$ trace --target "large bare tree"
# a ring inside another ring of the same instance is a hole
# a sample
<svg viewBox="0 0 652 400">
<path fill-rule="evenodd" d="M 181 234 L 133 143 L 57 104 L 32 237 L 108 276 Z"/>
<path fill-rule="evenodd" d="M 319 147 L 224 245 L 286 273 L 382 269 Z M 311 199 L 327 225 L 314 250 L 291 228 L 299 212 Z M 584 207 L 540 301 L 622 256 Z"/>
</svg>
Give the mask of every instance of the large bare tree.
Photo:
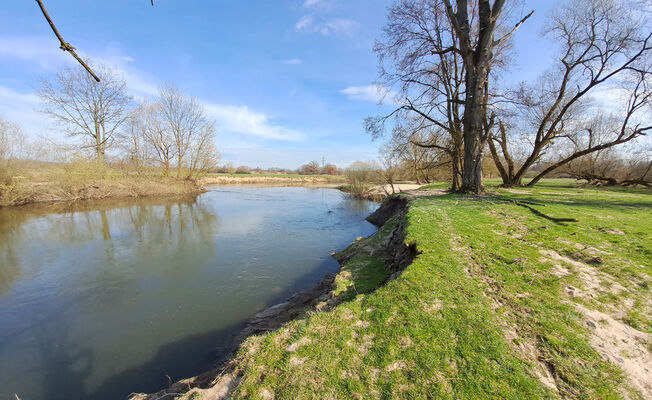
<svg viewBox="0 0 652 400">
<path fill-rule="evenodd" d="M 489 77 L 497 55 L 506 44 L 508 39 L 531 14 L 524 17 L 512 29 L 506 29 L 502 16 L 505 0 L 490 1 L 486 0 L 469 1 L 459 0 L 454 5 L 448 0 L 399 0 L 390 8 L 387 25 L 384 30 L 384 40 L 375 46 L 381 61 L 381 84 L 399 87 L 398 107 L 392 114 L 379 118 L 366 119 L 366 128 L 375 136 L 382 134 L 384 125 L 389 118 L 396 117 L 400 120 L 411 114 L 415 115 L 422 119 L 421 128 L 432 130 L 433 127 L 447 134 L 448 138 L 444 143 L 421 143 L 421 145 L 444 149 L 450 152 L 453 171 L 452 190 L 473 193 L 483 191 L 482 174 L 483 152 L 492 119 L 486 117 L 490 100 Z M 386 62 L 392 63 L 390 69 L 383 67 Z M 494 37 L 499 32 L 499 39 Z"/>
<path fill-rule="evenodd" d="M 127 92 L 126 82 L 114 69 L 105 65 L 99 65 L 93 68 L 101 79 L 98 83 L 84 70 L 77 66 L 68 66 L 56 74 L 54 80 L 43 79 L 38 94 L 43 103 L 43 107 L 39 110 L 49 117 L 71 137 L 82 137 L 82 147 L 93 149 L 97 159 L 103 162 L 107 151 L 113 143 L 114 138 L 123 124 L 127 120 L 132 109 L 132 98 Z"/>
<path fill-rule="evenodd" d="M 549 173 L 580 157 L 634 140 L 652 129 L 648 115 L 652 98 L 650 75 L 652 69 L 650 24 L 625 2 L 618 0 L 574 0 L 563 4 L 550 16 L 545 33 L 559 45 L 555 66 L 532 85 L 523 84 L 514 96 L 520 105 L 519 114 L 526 122 L 520 126 L 533 132 L 526 136 L 530 144 L 526 156 L 517 162 L 513 156 L 516 147 L 509 144 L 511 136 L 503 124 L 493 135 L 490 150 L 506 186 L 521 185 L 525 174 L 537 163 L 558 153 L 557 159 L 527 183 L 532 186 Z M 599 134 L 593 125 L 596 114 L 612 113 L 611 120 L 618 116 L 620 123 L 609 125 L 611 131 Z M 597 97 L 601 107 L 590 103 L 592 94 Z M 615 101 L 618 93 L 624 93 L 626 98 L 622 102 Z M 599 100 L 610 92 L 610 104 Z M 621 110 L 613 110 L 620 104 Z"/>
<path fill-rule="evenodd" d="M 170 135 L 174 142 L 176 159 L 177 176 L 181 176 L 183 167 L 192 169 L 197 162 L 196 158 L 197 154 L 190 154 L 200 148 L 205 148 L 213 141 L 215 134 L 215 122 L 207 118 L 204 107 L 198 99 L 186 95 L 171 83 L 166 83 L 159 88 L 157 103 L 159 110 L 159 115 L 162 119 L 163 128 Z"/>
<path fill-rule="evenodd" d="M 152 154 L 154 159 L 163 169 L 164 175 L 169 176 L 171 169 L 176 167 L 176 173 L 177 177 L 191 178 L 200 172 L 215 168 L 219 159 L 219 154 L 215 146 L 215 140 L 216 132 L 215 121 L 207 117 L 204 107 L 198 99 L 186 95 L 171 83 L 167 83 L 159 88 L 159 92 L 154 102 L 141 104 L 138 114 L 142 115 L 140 124 L 146 147 L 145 151 Z"/>
</svg>

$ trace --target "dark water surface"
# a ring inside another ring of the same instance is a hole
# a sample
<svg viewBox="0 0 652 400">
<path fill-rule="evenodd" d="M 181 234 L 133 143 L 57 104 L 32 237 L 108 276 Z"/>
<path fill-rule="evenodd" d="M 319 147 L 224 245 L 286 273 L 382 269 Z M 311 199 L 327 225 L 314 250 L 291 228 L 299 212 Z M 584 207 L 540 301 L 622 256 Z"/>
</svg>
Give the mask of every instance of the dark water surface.
<svg viewBox="0 0 652 400">
<path fill-rule="evenodd" d="M 233 187 L 217 187 L 199 197 L 169 200 L 136 200 L 79 204 L 74 206 L 27 207 L 0 209 L 0 400 L 14 399 L 14 392 L 23 400 L 60 399 L 120 399 L 132 392 L 153 392 L 167 386 L 169 376 L 172 381 L 202 372 L 220 355 L 220 346 L 228 346 L 244 321 L 267 306 L 283 300 L 296 291 L 308 289 L 339 267 L 329 254 L 345 247 L 357 237 L 371 235 L 376 229 L 363 219 L 375 208 L 372 203 L 347 199 L 338 190 L 297 187 Z"/>
</svg>

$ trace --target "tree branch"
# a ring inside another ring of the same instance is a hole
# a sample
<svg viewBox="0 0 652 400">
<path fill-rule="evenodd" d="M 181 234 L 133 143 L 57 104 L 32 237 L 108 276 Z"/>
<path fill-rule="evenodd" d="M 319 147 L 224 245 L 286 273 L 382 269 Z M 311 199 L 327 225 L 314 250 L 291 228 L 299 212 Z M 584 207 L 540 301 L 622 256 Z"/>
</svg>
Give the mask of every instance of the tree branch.
<svg viewBox="0 0 652 400">
<path fill-rule="evenodd" d="M 500 45 L 502 43 L 506 40 L 519 29 L 522 24 L 529 18 L 532 16 L 535 10 L 533 10 L 517 23 L 512 30 L 501 38 L 495 41 L 493 45 L 496 46 Z"/>
<path fill-rule="evenodd" d="M 74 47 L 69 43 L 65 41 L 61 35 L 50 17 L 41 0 L 36 0 L 45 18 L 49 24 L 52 30 L 59 40 L 60 42 L 60 48 L 61 50 L 69 52 L 85 69 L 97 82 L 100 82 L 100 79 L 76 52 Z M 152 1 L 153 6 L 153 0 Z"/>
</svg>

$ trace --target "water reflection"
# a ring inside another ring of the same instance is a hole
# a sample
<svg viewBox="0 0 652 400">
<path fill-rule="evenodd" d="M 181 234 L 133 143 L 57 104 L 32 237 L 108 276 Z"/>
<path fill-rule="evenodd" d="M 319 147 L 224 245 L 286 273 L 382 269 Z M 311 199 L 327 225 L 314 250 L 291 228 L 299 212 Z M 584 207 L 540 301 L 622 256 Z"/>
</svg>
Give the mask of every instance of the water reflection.
<svg viewBox="0 0 652 400">
<path fill-rule="evenodd" d="M 374 228 L 363 220 L 373 205 L 344 198 L 337 191 L 299 188 L 226 188 L 217 189 L 198 197 L 164 200 L 136 200 L 37 207 L 0 209 L 0 398 L 10 398 L 15 391 L 22 398 L 101 399 L 120 398 L 132 391 L 153 391 L 164 386 L 168 375 L 175 379 L 200 372 L 213 349 L 227 345 L 246 317 L 298 290 L 307 289 L 338 266 L 328 255 L 334 250 L 342 248 L 356 237 L 372 233 Z"/>
</svg>

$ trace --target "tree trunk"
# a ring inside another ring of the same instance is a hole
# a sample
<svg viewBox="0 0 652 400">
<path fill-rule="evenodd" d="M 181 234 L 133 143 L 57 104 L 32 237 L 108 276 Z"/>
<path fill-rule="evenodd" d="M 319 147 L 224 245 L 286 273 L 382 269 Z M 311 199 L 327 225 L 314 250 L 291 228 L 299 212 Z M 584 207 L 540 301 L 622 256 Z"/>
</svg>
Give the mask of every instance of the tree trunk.
<svg viewBox="0 0 652 400">
<path fill-rule="evenodd" d="M 477 71 L 467 72 L 466 84 L 467 90 L 464 115 L 464 159 L 462 179 L 461 192 L 477 194 L 484 192 L 482 169 L 484 153 L 485 140 L 483 136 L 485 113 L 485 108 L 482 103 L 483 99 L 484 83 L 484 79 L 477 79 L 478 76 L 484 77 L 484 73 Z"/>
</svg>

